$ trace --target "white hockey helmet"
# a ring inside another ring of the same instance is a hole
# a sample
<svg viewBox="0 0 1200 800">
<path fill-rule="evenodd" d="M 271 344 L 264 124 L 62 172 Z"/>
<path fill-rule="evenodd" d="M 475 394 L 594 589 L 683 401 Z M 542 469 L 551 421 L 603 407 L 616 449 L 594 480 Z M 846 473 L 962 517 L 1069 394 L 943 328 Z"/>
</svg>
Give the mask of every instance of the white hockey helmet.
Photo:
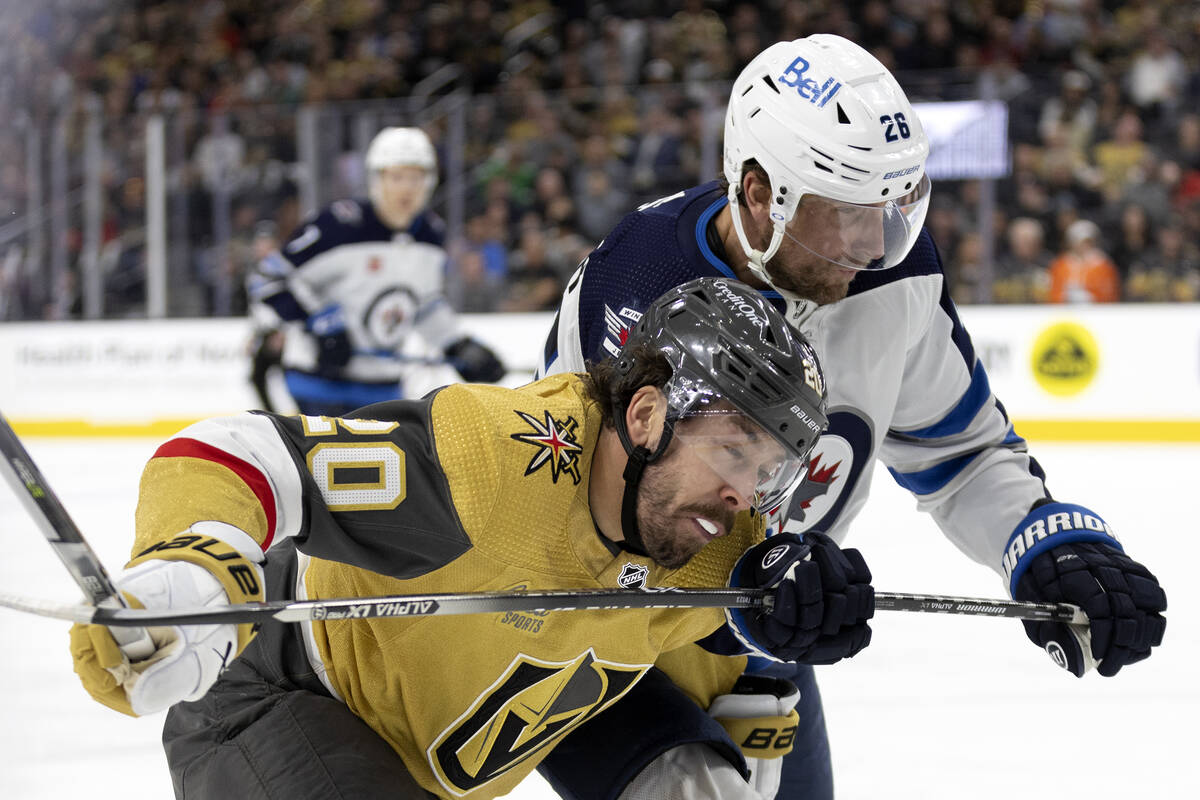
<svg viewBox="0 0 1200 800">
<path fill-rule="evenodd" d="M 734 226 L 755 275 L 770 283 L 764 265 L 777 251 L 784 235 L 835 264 L 855 269 L 885 269 L 901 262 L 916 241 L 926 215 L 930 186 L 924 170 L 930 146 L 920 121 L 895 78 L 876 58 L 855 43 L 833 34 L 816 34 L 798 40 L 773 44 L 752 60 L 734 82 L 725 118 L 724 165 Z M 771 184 L 773 237 L 765 252 L 752 249 L 744 232 L 738 204 L 744 165 L 754 159 L 766 173 Z M 870 260 L 856 259 L 833 244 L 839 219 L 845 227 L 872 225 L 883 236 Z M 822 234 L 823 245 L 806 241 L 805 231 L 790 226 L 803 197 L 816 194 L 827 202 L 821 231 L 809 231 L 810 238 Z"/>
<path fill-rule="evenodd" d="M 369 194 L 375 202 L 379 202 L 377 195 L 377 174 L 380 170 L 394 166 L 414 166 L 422 168 L 427 173 L 421 207 L 427 204 L 437 184 L 437 160 L 435 150 L 429 138 L 421 129 L 413 127 L 388 127 L 381 130 L 372 140 L 367 149 L 364 160 L 368 173 Z"/>
</svg>

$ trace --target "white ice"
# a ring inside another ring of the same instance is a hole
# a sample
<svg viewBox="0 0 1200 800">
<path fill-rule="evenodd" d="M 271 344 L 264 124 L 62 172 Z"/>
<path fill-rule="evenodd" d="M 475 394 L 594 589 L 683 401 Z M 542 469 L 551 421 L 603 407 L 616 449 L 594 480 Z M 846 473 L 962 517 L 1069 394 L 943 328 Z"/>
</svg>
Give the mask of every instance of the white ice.
<svg viewBox="0 0 1200 800">
<path fill-rule="evenodd" d="M 847 663 L 819 668 L 840 799 L 951 800 L 1200 798 L 1200 770 L 1195 759 L 1200 699 L 1196 678 L 1200 649 L 1200 513 L 1196 480 L 1200 449 L 1193 446 L 1035 446 L 1056 496 L 1095 506 L 1121 536 L 1129 553 L 1155 570 L 1170 597 L 1166 642 L 1152 658 L 1108 680 L 1093 674 L 1079 680 L 1059 670 L 1025 639 L 1018 621 L 882 611 L 876 618 L 872 646 Z M 0 799 L 17 800 L 87 796 L 90 800 L 168 798 L 173 794 L 158 743 L 161 718 L 128 719 L 88 699 L 73 674 L 67 647 L 67 624 L 0 609 Z M 874 495 L 848 543 L 863 549 L 879 590 L 999 597 L 1003 591 L 998 576 L 960 555 L 882 471 L 876 477 Z M 32 440 L 26 445 L 111 571 L 119 567 L 126 556 L 139 471 L 157 443 L 149 440 Z M 80 596 L 13 495 L 0 486 L 0 589 L 27 595 L 72 602 Z M 510 796 L 529 800 L 555 797 L 535 775 Z"/>
</svg>

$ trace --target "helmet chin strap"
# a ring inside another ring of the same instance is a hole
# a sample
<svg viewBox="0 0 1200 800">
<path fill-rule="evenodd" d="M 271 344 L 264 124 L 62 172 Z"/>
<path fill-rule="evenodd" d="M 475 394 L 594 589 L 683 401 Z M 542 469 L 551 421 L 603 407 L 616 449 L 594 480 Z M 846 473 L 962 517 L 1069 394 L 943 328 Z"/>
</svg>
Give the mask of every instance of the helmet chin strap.
<svg viewBox="0 0 1200 800">
<path fill-rule="evenodd" d="M 649 557 L 643 541 L 637 519 L 637 505 L 638 489 L 646 466 L 660 458 L 669 445 L 673 435 L 673 420 L 669 416 L 665 420 L 662 434 L 657 447 L 653 452 L 641 445 L 632 445 L 623 415 L 614 414 L 614 426 L 628 458 L 622 477 L 625 483 L 622 500 L 621 518 L 623 541 L 618 543 L 621 548 L 634 554 Z"/>
<path fill-rule="evenodd" d="M 810 301 L 791 291 L 777 287 L 768 272 L 765 265 L 777 252 L 782 242 L 784 235 L 785 221 L 773 220 L 773 231 L 771 240 L 765 252 L 756 250 L 750 244 L 744 229 L 735 187 L 731 183 L 728 193 L 728 197 L 733 226 L 748 260 L 747 267 L 753 275 L 779 293 L 788 306 L 787 319 L 794 322 L 812 305 Z"/>
</svg>

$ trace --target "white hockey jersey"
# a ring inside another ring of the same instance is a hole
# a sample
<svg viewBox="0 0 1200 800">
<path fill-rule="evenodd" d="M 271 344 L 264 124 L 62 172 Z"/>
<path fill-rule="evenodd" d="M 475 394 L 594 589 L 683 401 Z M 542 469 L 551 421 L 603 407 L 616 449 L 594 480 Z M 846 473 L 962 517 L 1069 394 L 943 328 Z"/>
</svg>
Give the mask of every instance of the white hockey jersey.
<svg viewBox="0 0 1200 800">
<path fill-rule="evenodd" d="M 317 342 L 302 323 L 310 317 L 337 305 L 354 352 L 338 376 L 349 381 L 387 382 L 401 380 L 412 365 L 405 357 L 411 334 L 417 333 L 425 345 L 438 352 L 459 335 L 456 318 L 444 297 L 445 252 L 440 221 L 429 213 L 420 214 L 406 231 L 393 231 L 378 218 L 369 202 L 364 200 L 339 200 L 299 228 L 280 250 L 263 260 L 249 284 L 251 298 L 271 306 L 288 324 L 282 358 L 284 368 L 310 373 L 317 365 Z"/>
<path fill-rule="evenodd" d="M 951 301 L 937 250 L 926 230 L 904 262 L 891 270 L 858 275 L 843 301 L 820 307 L 808 302 L 789 308 L 777 292 L 765 291 L 818 350 L 829 388 L 829 429 L 814 449 L 810 471 L 785 510 L 780 526 L 788 531 L 820 530 L 841 543 L 869 495 L 874 459 L 881 459 L 898 483 L 910 490 L 949 538 L 969 557 L 1002 575 L 1002 557 L 1009 535 L 1038 499 L 1047 496 L 1042 473 L 995 396 Z M 626 216 L 589 256 L 570 281 L 544 351 L 540 374 L 582 370 L 585 360 L 598 360 L 616 352 L 647 306 L 669 288 L 704 275 L 736 277 L 723 258 L 723 248 L 710 223 L 728 201 L 715 182 L 660 200 Z"/>
</svg>

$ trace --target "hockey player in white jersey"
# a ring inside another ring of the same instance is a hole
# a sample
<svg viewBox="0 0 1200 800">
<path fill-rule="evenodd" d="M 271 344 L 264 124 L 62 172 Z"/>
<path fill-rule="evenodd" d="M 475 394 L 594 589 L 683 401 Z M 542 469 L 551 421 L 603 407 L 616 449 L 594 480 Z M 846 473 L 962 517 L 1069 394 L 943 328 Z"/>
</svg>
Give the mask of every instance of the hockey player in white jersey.
<svg viewBox="0 0 1200 800">
<path fill-rule="evenodd" d="M 282 358 L 288 390 L 303 413 L 338 415 L 368 404 L 401 397 L 403 379 L 413 366 L 404 349 L 414 333 L 470 382 L 495 382 L 505 370 L 491 349 L 463 334 L 443 292 L 446 257 L 442 222 L 426 208 L 437 182 L 436 152 L 426 134 L 418 128 L 385 128 L 373 139 L 365 155 L 370 199 L 337 200 L 299 228 L 280 249 L 261 261 L 250 285 L 251 300 L 268 304 L 288 325 Z"/>
<path fill-rule="evenodd" d="M 648 303 L 668 287 L 706 274 L 736 277 L 759 287 L 815 345 L 829 384 L 829 428 L 816 445 L 808 476 L 777 520 L 776 529 L 842 541 L 867 499 L 875 460 L 881 460 L 966 557 L 996 570 L 1015 599 L 1076 603 L 1088 613 L 1091 625 L 1073 628 L 1060 623 L 1026 622 L 1028 637 L 1076 676 L 1094 667 L 1105 677 L 1148 656 L 1164 635 L 1166 596 L 1151 572 L 1127 556 L 1098 513 L 1053 498 L 1041 470 L 995 396 L 951 299 L 938 251 L 923 224 L 931 188 L 924 168 L 930 147 L 919 120 L 895 78 L 869 52 L 841 37 L 820 34 L 768 47 L 745 68 L 733 85 L 725 123 L 724 178 L 645 205 L 624 218 L 589 256 L 569 283 L 544 352 L 542 372 L 573 371 L 618 349 Z M 799 716 L 791 753 L 772 760 L 762 737 L 734 735 L 755 769 L 751 788 L 707 746 L 725 735 L 667 680 L 644 680 L 637 697 L 572 733 L 541 769 L 564 798 L 657 797 L 679 772 L 700 776 L 675 798 L 776 796 L 790 800 L 828 800 L 834 793 L 823 713 L 811 667 L 740 661 L 749 671 L 787 678 L 799 685 L 799 696 L 766 682 L 769 690 L 706 698 L 707 676 L 720 673 L 722 658 L 692 646 L 658 664 L 692 698 L 708 699 L 711 716 L 786 719 L 794 704 Z M 833 639 L 809 664 L 830 663 L 857 650 Z M 729 652 L 714 640 L 707 651 Z"/>
</svg>

